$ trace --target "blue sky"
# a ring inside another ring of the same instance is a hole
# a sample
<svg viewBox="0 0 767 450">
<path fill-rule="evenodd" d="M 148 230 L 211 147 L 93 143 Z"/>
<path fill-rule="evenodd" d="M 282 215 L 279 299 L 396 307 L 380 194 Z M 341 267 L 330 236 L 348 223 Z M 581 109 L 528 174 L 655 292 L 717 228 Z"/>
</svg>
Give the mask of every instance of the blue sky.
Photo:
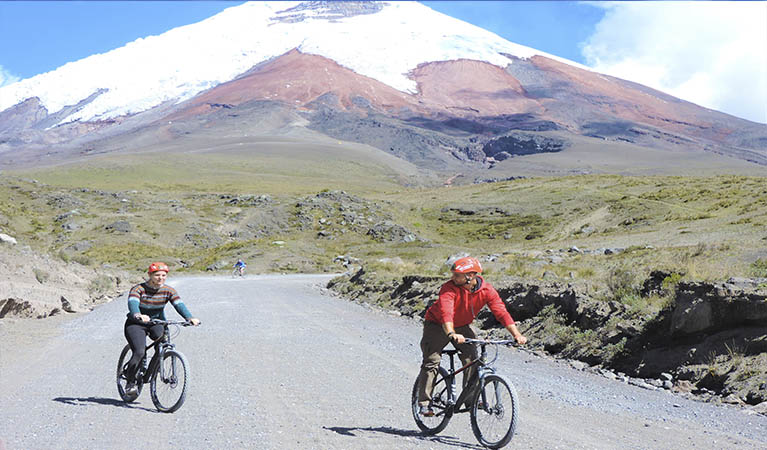
<svg viewBox="0 0 767 450">
<path fill-rule="evenodd" d="M 767 124 L 767 2 L 676 2 L 460 1 L 452 2 L 424 1 L 426 5 L 436 10 L 492 31 L 508 40 L 581 63 L 598 71 L 641 83 L 704 106 Z M 241 2 L 214 1 L 119 2 L 76 1 L 70 2 L 0 1 L 0 86 L 55 69 L 68 62 L 117 48 L 140 37 L 160 34 L 175 27 L 200 21 Z"/>
</svg>

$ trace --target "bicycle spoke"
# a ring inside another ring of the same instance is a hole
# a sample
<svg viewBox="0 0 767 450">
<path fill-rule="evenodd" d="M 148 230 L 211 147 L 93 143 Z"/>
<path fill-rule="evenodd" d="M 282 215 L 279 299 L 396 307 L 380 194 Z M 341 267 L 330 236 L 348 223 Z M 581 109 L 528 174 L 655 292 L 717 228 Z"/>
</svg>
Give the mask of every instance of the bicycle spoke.
<svg viewBox="0 0 767 450">
<path fill-rule="evenodd" d="M 412 393 L 411 401 L 413 416 L 418 426 L 424 433 L 429 435 L 438 433 L 446 427 L 453 414 L 453 410 L 449 403 L 451 386 L 446 384 L 444 380 L 436 384 L 432 394 L 431 410 L 435 413 L 431 417 L 420 414 L 420 406 L 418 402 L 418 379 L 416 379 Z M 444 368 L 440 368 L 440 375 L 443 376 L 447 373 Z"/>
<path fill-rule="evenodd" d="M 155 375 L 152 379 L 151 384 L 152 399 L 158 410 L 165 412 L 172 412 L 178 409 L 183 403 L 185 399 L 189 375 L 185 359 L 181 354 L 172 350 L 165 353 Z"/>
<path fill-rule="evenodd" d="M 484 445 L 491 448 L 499 448 L 504 446 L 511 440 L 516 427 L 518 411 L 518 400 L 514 388 L 501 376 L 493 374 L 485 378 L 481 390 L 471 411 L 472 427 L 477 439 Z"/>
</svg>

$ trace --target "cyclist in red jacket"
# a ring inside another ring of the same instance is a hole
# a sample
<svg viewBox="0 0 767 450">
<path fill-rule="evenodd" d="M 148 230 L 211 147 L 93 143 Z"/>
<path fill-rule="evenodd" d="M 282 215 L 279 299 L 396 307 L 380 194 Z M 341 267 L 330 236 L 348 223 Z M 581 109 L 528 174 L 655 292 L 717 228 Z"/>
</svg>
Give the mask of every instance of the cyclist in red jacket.
<svg viewBox="0 0 767 450">
<path fill-rule="evenodd" d="M 512 335 L 521 346 L 528 340 L 518 329 L 496 290 L 478 274 L 483 271 L 478 260 L 472 257 L 464 257 L 455 261 L 451 268 L 452 274 L 451 280 L 442 285 L 437 301 L 426 311 L 423 334 L 420 344 L 423 356 L 419 380 L 418 398 L 421 415 L 433 417 L 434 413 L 429 406 L 436 376 L 441 358 L 441 352 L 448 343 L 452 343 L 459 351 L 460 359 L 464 365 L 477 357 L 476 346 L 465 343 L 465 338 L 476 338 L 476 334 L 470 325 L 483 307 L 487 305 L 494 316 Z M 474 368 L 465 370 L 463 380 L 464 386 L 473 374 Z"/>
</svg>

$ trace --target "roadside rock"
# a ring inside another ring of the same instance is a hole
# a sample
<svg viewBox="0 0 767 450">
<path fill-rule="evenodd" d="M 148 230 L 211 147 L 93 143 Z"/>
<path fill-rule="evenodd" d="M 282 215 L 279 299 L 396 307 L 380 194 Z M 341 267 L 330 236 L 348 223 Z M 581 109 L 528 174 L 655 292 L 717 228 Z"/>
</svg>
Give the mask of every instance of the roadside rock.
<svg viewBox="0 0 767 450">
<path fill-rule="evenodd" d="M 734 287 L 728 283 L 716 284 L 697 282 L 685 282 L 678 285 L 674 308 L 671 320 L 671 334 L 677 337 L 686 336 L 702 333 L 711 333 L 740 326 L 755 325 L 767 325 L 767 292 L 760 293 L 755 291 L 747 292 L 740 288 Z"/>
<path fill-rule="evenodd" d="M 7 317 L 22 318 L 43 318 L 55 314 L 58 308 L 46 303 L 12 298 L 0 300 L 0 319 Z"/>
<path fill-rule="evenodd" d="M 60 302 L 61 300 L 62 309 L 66 312 L 73 313 L 78 312 L 72 304 L 66 297 L 62 296 L 61 295 Z"/>
<path fill-rule="evenodd" d="M 14 238 L 6 234 L 0 233 L 0 243 L 7 244 L 16 245 L 18 241 Z"/>
</svg>

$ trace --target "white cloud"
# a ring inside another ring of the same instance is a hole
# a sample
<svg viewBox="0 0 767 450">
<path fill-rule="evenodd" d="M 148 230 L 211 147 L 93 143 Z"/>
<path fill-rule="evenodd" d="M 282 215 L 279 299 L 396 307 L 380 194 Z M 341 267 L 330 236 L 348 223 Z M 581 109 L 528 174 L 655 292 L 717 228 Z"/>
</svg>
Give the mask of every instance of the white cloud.
<svg viewBox="0 0 767 450">
<path fill-rule="evenodd" d="M 594 2 L 590 4 L 606 9 L 605 17 L 598 23 L 592 36 L 582 44 L 582 51 L 588 65 L 596 71 L 643 84 L 696 104 L 761 123 L 767 123 L 767 2 L 707 2 Z"/>
<path fill-rule="evenodd" d="M 20 81 L 20 77 L 15 76 L 9 72 L 2 66 L 0 66 L 0 87 Z"/>
</svg>

